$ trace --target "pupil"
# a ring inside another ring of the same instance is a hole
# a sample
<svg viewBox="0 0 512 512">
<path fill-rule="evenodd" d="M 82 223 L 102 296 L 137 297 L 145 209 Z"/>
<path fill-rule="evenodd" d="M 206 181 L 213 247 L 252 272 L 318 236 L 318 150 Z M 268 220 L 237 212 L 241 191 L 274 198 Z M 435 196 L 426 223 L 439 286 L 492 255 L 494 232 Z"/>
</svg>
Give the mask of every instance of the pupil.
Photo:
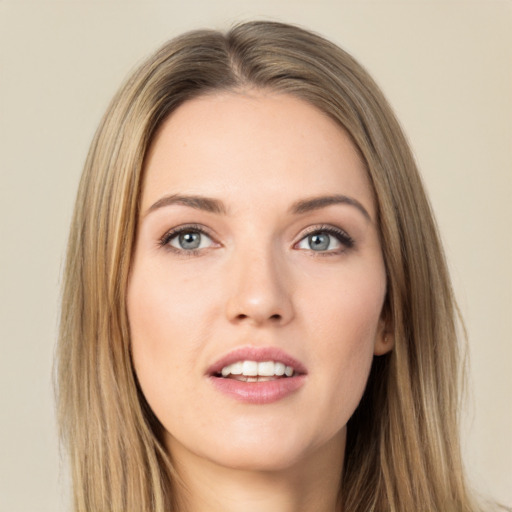
<svg viewBox="0 0 512 512">
<path fill-rule="evenodd" d="M 329 235 L 325 234 L 314 234 L 309 236 L 309 244 L 312 250 L 320 251 L 328 249 L 330 240 Z"/>
<path fill-rule="evenodd" d="M 179 235 L 179 240 L 180 246 L 184 249 L 195 249 L 199 247 L 200 243 L 200 234 L 195 232 L 186 232 L 188 233 L 183 233 Z"/>
</svg>

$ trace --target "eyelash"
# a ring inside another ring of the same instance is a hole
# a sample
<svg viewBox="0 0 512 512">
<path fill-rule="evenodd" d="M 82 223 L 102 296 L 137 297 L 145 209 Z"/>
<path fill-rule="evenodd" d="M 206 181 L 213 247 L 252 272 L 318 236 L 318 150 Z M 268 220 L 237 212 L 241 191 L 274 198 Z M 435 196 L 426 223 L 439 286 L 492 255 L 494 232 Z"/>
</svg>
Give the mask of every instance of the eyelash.
<svg viewBox="0 0 512 512">
<path fill-rule="evenodd" d="M 323 257 L 337 255 L 351 249 L 355 246 L 355 241 L 348 233 L 341 229 L 331 225 L 321 225 L 309 228 L 306 232 L 301 235 L 301 238 L 296 245 L 309 236 L 316 234 L 327 234 L 337 239 L 337 240 L 345 247 L 337 250 L 317 251 L 311 250 L 312 256 L 317 257 Z"/>
<path fill-rule="evenodd" d="M 342 229 L 329 225 L 313 226 L 304 232 L 298 242 L 294 244 L 295 248 L 301 241 L 310 236 L 316 234 L 327 234 L 337 239 L 344 247 L 343 249 L 322 251 L 310 251 L 313 256 L 328 256 L 337 255 L 353 248 L 355 244 L 354 239 Z M 199 254 L 205 248 L 186 250 L 181 250 L 170 245 L 171 240 L 183 233 L 192 232 L 201 234 L 213 239 L 209 232 L 205 230 L 203 226 L 195 224 L 188 224 L 171 229 L 158 240 L 158 247 L 162 248 L 183 256 L 194 256 Z"/>
<path fill-rule="evenodd" d="M 212 236 L 210 234 L 203 226 L 195 224 L 186 224 L 188 225 L 179 226 L 168 231 L 158 240 L 158 246 L 182 256 L 194 256 L 199 254 L 205 248 L 186 250 L 181 250 L 170 245 L 171 240 L 183 233 L 192 232 L 201 234 L 206 236 L 213 240 Z"/>
</svg>

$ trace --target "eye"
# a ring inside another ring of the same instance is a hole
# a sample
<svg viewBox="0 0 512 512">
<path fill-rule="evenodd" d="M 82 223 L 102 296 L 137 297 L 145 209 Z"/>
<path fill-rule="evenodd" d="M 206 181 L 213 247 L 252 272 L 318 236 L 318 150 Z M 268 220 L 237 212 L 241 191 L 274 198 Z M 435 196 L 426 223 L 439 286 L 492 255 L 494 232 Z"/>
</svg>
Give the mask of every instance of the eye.
<svg viewBox="0 0 512 512">
<path fill-rule="evenodd" d="M 332 227 L 326 227 L 324 228 L 317 228 L 299 241 L 295 248 L 319 252 L 339 253 L 354 246 L 354 241 L 347 233 L 340 229 Z"/>
<path fill-rule="evenodd" d="M 208 246 L 208 237 L 200 232 L 187 231 L 178 234 L 173 237 L 169 242 L 170 245 L 176 248 L 184 250 L 194 250 L 202 248 Z"/>
<path fill-rule="evenodd" d="M 168 247 L 179 252 L 184 252 L 193 253 L 196 251 L 212 247 L 214 243 L 211 237 L 207 235 L 203 229 L 198 227 L 185 226 L 176 228 L 166 233 L 160 241 L 160 245 Z"/>
</svg>

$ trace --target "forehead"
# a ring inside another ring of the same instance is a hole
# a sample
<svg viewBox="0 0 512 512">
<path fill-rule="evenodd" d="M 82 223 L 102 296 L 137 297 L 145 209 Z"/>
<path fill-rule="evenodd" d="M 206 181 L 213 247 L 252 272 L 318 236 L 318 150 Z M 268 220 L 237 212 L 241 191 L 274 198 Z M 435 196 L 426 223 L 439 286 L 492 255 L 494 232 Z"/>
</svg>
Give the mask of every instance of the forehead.
<svg viewBox="0 0 512 512">
<path fill-rule="evenodd" d="M 306 196 L 339 193 L 354 196 L 372 213 L 373 209 L 373 194 L 362 159 L 347 133 L 333 120 L 314 106 L 291 95 L 262 91 L 225 92 L 202 96 L 184 103 L 164 122 L 152 143 L 146 159 L 142 206 L 143 210 L 164 195 L 177 193 L 200 194 L 230 200 L 262 204 L 264 199 L 292 200 Z"/>
</svg>

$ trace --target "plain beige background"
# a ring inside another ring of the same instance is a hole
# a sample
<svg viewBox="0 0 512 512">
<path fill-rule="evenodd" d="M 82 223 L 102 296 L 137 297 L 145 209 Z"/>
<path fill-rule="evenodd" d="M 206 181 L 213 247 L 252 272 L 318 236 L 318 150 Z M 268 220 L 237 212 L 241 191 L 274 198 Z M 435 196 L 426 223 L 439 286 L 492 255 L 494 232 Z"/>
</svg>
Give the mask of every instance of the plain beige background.
<svg viewBox="0 0 512 512">
<path fill-rule="evenodd" d="M 0 294 L 0 381 L 1 387 L 0 512 L 64 511 L 68 509 L 67 475 L 60 465 L 56 438 L 51 381 L 52 360 L 58 319 L 58 290 L 67 234 L 77 184 L 90 139 L 102 113 L 120 82 L 141 59 L 169 38 L 185 30 L 203 27 L 226 28 L 236 21 L 264 17 L 301 24 L 328 36 L 356 56 L 370 70 L 389 98 L 409 136 L 430 194 L 445 244 L 456 291 L 468 328 L 471 358 L 471 389 L 463 425 L 464 456 L 472 479 L 480 490 L 512 505 L 512 489 L 512 225 L 512 4 L 508 1 L 370 1 L 286 0 L 92 1 L 0 0 Z"/>
</svg>

